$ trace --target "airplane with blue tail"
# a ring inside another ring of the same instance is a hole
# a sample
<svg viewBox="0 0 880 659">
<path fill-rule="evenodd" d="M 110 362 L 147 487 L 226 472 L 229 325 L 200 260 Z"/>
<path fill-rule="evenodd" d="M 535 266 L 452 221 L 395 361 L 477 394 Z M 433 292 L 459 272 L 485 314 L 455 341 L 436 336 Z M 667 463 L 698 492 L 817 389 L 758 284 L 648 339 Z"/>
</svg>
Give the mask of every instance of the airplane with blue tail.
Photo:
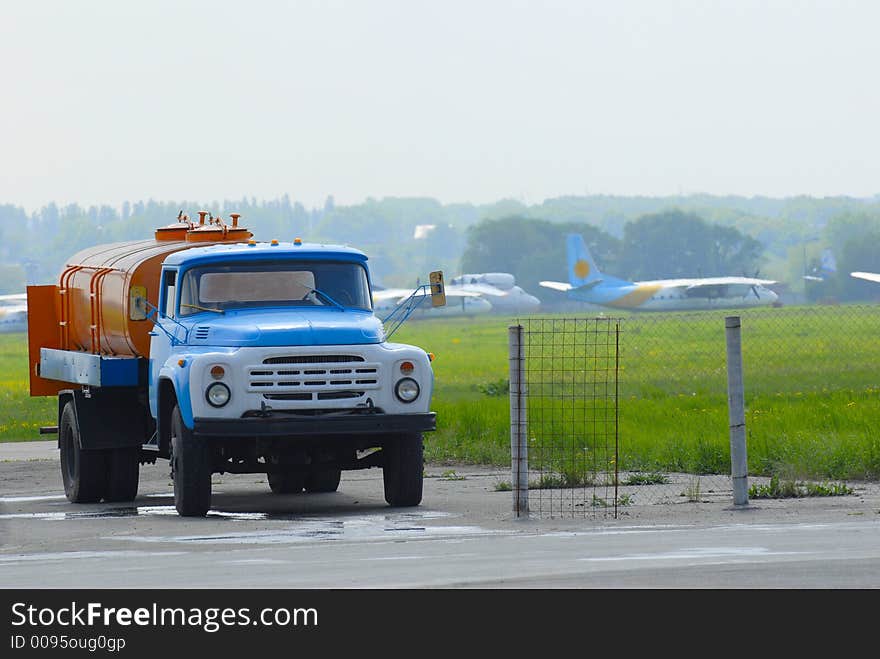
<svg viewBox="0 0 880 659">
<path fill-rule="evenodd" d="M 767 287 L 778 282 L 770 280 L 732 276 L 659 280 L 632 282 L 601 273 L 580 234 L 569 234 L 566 239 L 569 282 L 541 281 L 540 286 L 566 293 L 569 299 L 612 308 L 632 310 L 663 311 L 750 307 L 775 304 L 779 296 Z"/>
</svg>

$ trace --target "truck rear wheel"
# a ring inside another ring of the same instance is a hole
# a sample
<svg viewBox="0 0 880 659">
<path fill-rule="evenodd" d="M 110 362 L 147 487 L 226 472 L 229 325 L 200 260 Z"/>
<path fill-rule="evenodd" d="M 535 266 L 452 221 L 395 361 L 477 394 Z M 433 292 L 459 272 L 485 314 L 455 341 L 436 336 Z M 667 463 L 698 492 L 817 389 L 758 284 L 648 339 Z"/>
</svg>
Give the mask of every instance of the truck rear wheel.
<svg viewBox="0 0 880 659">
<path fill-rule="evenodd" d="M 100 501 L 104 495 L 106 479 L 106 458 L 104 450 L 83 450 L 79 447 L 80 441 L 80 434 L 73 403 L 68 401 L 63 409 L 59 426 L 60 458 L 63 483 L 67 499 L 73 503 L 92 503 Z"/>
<path fill-rule="evenodd" d="M 271 491 L 276 494 L 297 494 L 302 492 L 305 486 L 306 479 L 304 473 L 293 471 L 284 471 L 282 472 L 267 473 L 267 477 Z"/>
<path fill-rule="evenodd" d="M 423 438 L 421 433 L 409 433 L 396 436 L 388 440 L 383 447 L 384 459 L 383 472 L 384 490 L 386 502 L 393 506 L 416 506 L 421 503 L 423 491 Z"/>
<path fill-rule="evenodd" d="M 194 437 L 191 431 L 185 426 L 178 406 L 175 406 L 172 413 L 171 426 L 171 459 L 175 507 L 179 515 L 201 517 L 205 516 L 210 508 L 211 498 L 211 479 L 212 471 L 211 456 L 208 444 L 202 439 Z"/>
<path fill-rule="evenodd" d="M 341 478 L 341 469 L 325 469 L 323 470 L 315 471 L 308 474 L 305 481 L 305 488 L 307 492 L 333 492 L 337 491 Z"/>
<path fill-rule="evenodd" d="M 279 455 L 273 455 L 268 458 L 269 463 L 276 467 L 282 466 L 280 470 L 267 473 L 267 478 L 271 491 L 276 494 L 297 494 L 302 492 L 305 486 L 306 478 L 305 473 L 296 469 L 288 464 L 285 469 L 285 463 Z"/>
<path fill-rule="evenodd" d="M 107 479 L 104 499 L 109 502 L 118 501 L 133 501 L 136 497 L 139 483 L 140 451 L 136 446 L 129 448 L 118 448 L 107 451 Z"/>
</svg>

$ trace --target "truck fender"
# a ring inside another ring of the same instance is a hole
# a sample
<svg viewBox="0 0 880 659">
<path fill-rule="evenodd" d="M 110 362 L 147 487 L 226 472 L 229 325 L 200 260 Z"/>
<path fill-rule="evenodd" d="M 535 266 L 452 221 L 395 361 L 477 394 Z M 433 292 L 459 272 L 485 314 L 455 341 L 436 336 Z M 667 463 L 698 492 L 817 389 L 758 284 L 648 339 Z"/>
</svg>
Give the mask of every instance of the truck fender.
<svg viewBox="0 0 880 659">
<path fill-rule="evenodd" d="M 178 366 L 176 362 L 166 363 L 159 371 L 159 382 L 166 380 L 170 381 L 173 387 L 175 397 L 185 426 L 190 429 L 194 429 L 194 418 L 191 399 L 189 383 L 189 369 Z"/>
<path fill-rule="evenodd" d="M 58 442 L 58 448 L 61 449 L 62 433 L 60 432 L 62 415 L 65 407 L 67 403 L 73 400 L 73 390 L 65 390 L 59 391 L 58 396 L 57 427 L 59 428 L 57 444 Z M 74 415 L 76 418 L 76 409 L 74 404 Z M 82 448 L 80 444 L 78 448 Z"/>
</svg>

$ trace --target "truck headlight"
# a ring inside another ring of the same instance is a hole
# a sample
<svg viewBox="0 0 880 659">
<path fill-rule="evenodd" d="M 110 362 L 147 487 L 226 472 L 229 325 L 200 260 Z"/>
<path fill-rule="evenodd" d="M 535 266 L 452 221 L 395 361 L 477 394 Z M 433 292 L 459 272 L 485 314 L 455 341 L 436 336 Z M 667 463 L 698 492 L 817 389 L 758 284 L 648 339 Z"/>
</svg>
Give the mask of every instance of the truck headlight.
<svg viewBox="0 0 880 659">
<path fill-rule="evenodd" d="M 399 400 L 405 403 L 413 402 L 420 395 L 420 388 L 416 380 L 409 378 L 403 378 L 396 383 L 395 388 L 395 394 Z"/>
<path fill-rule="evenodd" d="M 209 404 L 215 407 L 221 407 L 228 403 L 231 396 L 229 388 L 224 383 L 213 383 L 206 389 L 206 398 Z"/>
</svg>

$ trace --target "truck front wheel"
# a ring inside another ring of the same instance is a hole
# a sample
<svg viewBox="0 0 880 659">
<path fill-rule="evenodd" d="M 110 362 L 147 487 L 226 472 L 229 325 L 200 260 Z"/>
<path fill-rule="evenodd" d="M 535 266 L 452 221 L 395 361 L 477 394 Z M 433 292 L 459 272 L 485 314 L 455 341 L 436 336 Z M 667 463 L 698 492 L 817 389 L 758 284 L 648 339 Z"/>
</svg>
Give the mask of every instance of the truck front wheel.
<svg viewBox="0 0 880 659">
<path fill-rule="evenodd" d="M 203 440 L 195 437 L 183 422 L 179 407 L 175 406 L 172 413 L 171 426 L 171 461 L 175 506 L 179 515 L 201 517 L 205 516 L 210 508 L 211 496 L 211 479 L 212 469 L 211 456 L 208 444 Z"/>
<path fill-rule="evenodd" d="M 386 502 L 392 506 L 416 506 L 421 503 L 423 491 L 423 438 L 421 433 L 408 433 L 389 438 L 383 447 L 384 459 L 383 471 L 384 489 Z"/>
<path fill-rule="evenodd" d="M 100 501 L 104 495 L 106 478 L 105 474 L 106 460 L 104 451 L 96 450 L 83 450 L 79 447 L 80 441 L 80 434 L 73 403 L 68 401 L 63 408 L 59 428 L 60 454 L 62 477 L 66 498 L 73 503 L 92 503 Z"/>
</svg>

